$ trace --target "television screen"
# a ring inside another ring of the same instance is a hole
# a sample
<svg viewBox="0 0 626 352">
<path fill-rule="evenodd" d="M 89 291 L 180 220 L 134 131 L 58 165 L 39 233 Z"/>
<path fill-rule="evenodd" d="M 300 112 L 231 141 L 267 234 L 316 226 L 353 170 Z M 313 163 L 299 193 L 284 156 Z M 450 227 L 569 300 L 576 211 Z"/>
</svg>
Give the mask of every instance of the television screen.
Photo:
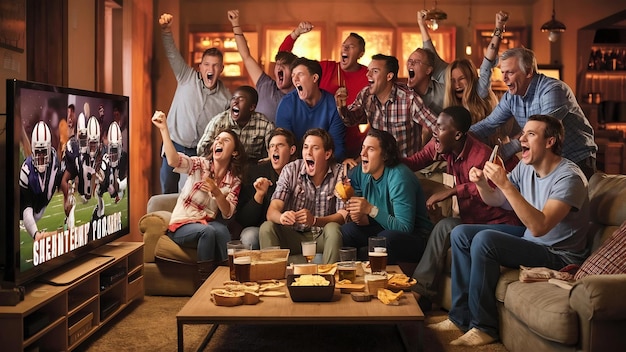
<svg viewBox="0 0 626 352">
<path fill-rule="evenodd" d="M 4 121 L 0 121 L 0 126 L 5 126 L 2 142 L 5 146 L 0 163 L 6 178 L 1 186 L 2 224 L 6 224 L 0 236 L 4 236 L 4 280 L 19 285 L 36 278 L 91 251 L 95 248 L 129 233 L 128 148 L 129 144 L 128 125 L 129 97 L 16 80 L 7 80 L 7 113 Z"/>
</svg>

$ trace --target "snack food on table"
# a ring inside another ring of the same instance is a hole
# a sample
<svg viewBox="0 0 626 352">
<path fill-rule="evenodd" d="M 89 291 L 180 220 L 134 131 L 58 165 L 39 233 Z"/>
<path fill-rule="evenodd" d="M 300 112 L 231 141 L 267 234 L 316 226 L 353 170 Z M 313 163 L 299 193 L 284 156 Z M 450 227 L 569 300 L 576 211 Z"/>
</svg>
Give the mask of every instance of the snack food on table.
<svg viewBox="0 0 626 352">
<path fill-rule="evenodd" d="M 317 272 L 320 274 L 334 274 L 334 271 L 335 273 L 337 267 L 337 263 L 332 263 L 334 264 L 318 264 L 317 267 Z"/>
<path fill-rule="evenodd" d="M 406 275 L 402 273 L 397 273 L 399 274 L 391 274 L 389 278 L 388 279 L 388 287 L 389 287 L 397 289 L 406 289 L 416 284 L 417 281 L 413 278 L 409 277 Z"/>
<path fill-rule="evenodd" d="M 403 291 L 399 291 L 395 293 L 387 289 L 379 289 L 377 293 L 377 298 L 383 303 L 387 305 L 399 305 L 399 301 L 400 297 L 405 293 Z"/>
<path fill-rule="evenodd" d="M 318 275 L 305 274 L 307 275 L 302 275 L 299 277 L 295 278 L 293 284 L 292 282 L 292 286 L 329 286 L 330 284 L 331 283 L 322 276 Z"/>
<path fill-rule="evenodd" d="M 235 306 L 243 304 L 243 300 L 244 294 L 243 292 L 235 292 L 224 289 L 218 288 L 220 289 L 215 289 L 211 291 L 211 297 L 215 304 L 219 306 L 229 306 L 227 307 Z"/>
</svg>

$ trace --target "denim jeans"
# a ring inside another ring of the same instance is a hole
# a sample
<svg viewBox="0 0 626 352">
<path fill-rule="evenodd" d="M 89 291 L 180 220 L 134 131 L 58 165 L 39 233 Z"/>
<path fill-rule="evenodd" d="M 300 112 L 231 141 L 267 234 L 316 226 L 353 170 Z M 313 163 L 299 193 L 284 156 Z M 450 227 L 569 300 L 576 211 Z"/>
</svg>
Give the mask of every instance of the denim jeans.
<svg viewBox="0 0 626 352">
<path fill-rule="evenodd" d="M 343 242 L 343 246 L 359 248 L 368 246 L 368 238 L 374 236 L 386 237 L 388 259 L 388 264 L 396 264 L 399 262 L 418 262 L 422 256 L 428 238 L 421 234 L 419 229 L 413 233 L 390 230 L 386 230 L 374 220 L 370 217 L 370 224 L 361 226 L 353 222 L 349 222 L 341 226 L 341 230 Z M 360 257 L 359 260 L 367 260 L 367 258 Z"/>
<path fill-rule="evenodd" d="M 213 221 L 205 225 L 198 223 L 191 223 L 181 226 L 173 233 L 168 231 L 168 234 L 172 240 L 180 246 L 186 248 L 193 248 L 197 249 L 197 258 L 200 263 L 201 261 L 214 260 L 220 262 L 227 259 L 227 242 L 232 240 L 227 226 L 217 221 Z"/>
<path fill-rule="evenodd" d="M 512 268 L 517 268 L 521 265 L 532 267 L 546 267 L 557 270 L 562 268 L 565 264 L 561 257 L 553 253 L 545 246 L 523 239 L 525 227 L 508 225 L 459 225 L 452 230 L 451 237 L 452 259 L 452 307 L 449 313 L 449 319 L 464 331 L 475 327 L 495 338 L 499 338 L 498 329 L 498 315 L 495 294 L 495 290 L 500 274 L 500 266 Z"/>
<path fill-rule="evenodd" d="M 179 193 L 179 186 L 180 174 L 173 171 L 175 169 L 169 165 L 165 156 L 163 154 L 162 159 L 162 165 L 160 171 L 160 176 L 162 191 L 163 194 L 175 193 Z M 181 145 L 173 141 L 176 151 L 181 152 L 189 156 L 196 156 L 196 148 L 188 148 Z"/>
</svg>

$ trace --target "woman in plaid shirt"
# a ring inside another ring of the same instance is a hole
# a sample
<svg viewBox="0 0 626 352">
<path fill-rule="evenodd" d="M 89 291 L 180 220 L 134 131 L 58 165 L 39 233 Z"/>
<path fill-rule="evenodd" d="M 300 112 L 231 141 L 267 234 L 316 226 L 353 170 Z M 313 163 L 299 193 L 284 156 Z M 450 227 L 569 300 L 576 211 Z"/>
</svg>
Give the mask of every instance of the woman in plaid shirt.
<svg viewBox="0 0 626 352">
<path fill-rule="evenodd" d="M 220 262 L 227 260 L 226 244 L 230 239 L 230 234 L 225 224 L 215 220 L 220 216 L 224 219 L 232 218 L 237 204 L 244 164 L 247 160 L 244 147 L 234 132 L 230 130 L 224 130 L 218 134 L 211 148 L 212 152 L 208 157 L 192 157 L 177 152 L 170 138 L 164 113 L 158 110 L 152 118 L 153 124 L 159 128 L 163 141 L 164 152 L 168 162 L 175 172 L 188 174 L 187 180 L 181 191 L 171 217 L 168 234 L 180 247 L 197 248 L 197 255 L 200 279 L 206 279 Z"/>
</svg>

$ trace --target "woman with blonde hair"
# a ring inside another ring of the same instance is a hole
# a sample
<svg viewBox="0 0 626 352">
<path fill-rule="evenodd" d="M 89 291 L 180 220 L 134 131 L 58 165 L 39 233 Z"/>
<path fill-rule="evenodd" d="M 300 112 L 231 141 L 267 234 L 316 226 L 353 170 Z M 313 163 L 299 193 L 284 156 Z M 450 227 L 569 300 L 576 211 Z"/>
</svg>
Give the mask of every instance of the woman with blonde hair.
<svg viewBox="0 0 626 352">
<path fill-rule="evenodd" d="M 456 59 L 446 68 L 446 81 L 444 99 L 444 107 L 460 105 L 469 110 L 472 118 L 472 124 L 481 120 L 490 113 L 498 103 L 498 99 L 491 89 L 490 82 L 491 70 L 487 70 L 479 79 L 475 65 L 469 59 Z"/>
</svg>

